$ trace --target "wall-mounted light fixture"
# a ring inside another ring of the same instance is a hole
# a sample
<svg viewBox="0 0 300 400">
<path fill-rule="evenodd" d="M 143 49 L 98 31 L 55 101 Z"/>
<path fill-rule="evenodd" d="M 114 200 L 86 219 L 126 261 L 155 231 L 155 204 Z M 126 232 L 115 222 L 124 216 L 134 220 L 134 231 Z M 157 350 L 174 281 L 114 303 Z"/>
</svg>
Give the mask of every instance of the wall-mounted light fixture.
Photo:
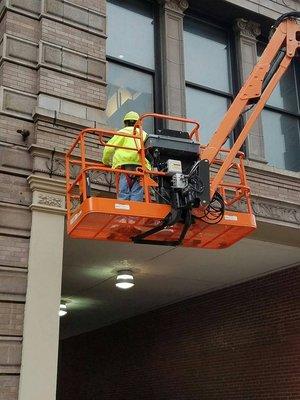
<svg viewBox="0 0 300 400">
<path fill-rule="evenodd" d="M 65 316 L 67 313 L 67 306 L 65 302 L 61 301 L 60 305 L 59 314 L 60 317 Z"/>
<path fill-rule="evenodd" d="M 120 270 L 118 272 L 115 285 L 119 288 L 122 289 L 129 289 L 134 286 L 134 279 L 133 274 L 131 270 Z"/>
</svg>

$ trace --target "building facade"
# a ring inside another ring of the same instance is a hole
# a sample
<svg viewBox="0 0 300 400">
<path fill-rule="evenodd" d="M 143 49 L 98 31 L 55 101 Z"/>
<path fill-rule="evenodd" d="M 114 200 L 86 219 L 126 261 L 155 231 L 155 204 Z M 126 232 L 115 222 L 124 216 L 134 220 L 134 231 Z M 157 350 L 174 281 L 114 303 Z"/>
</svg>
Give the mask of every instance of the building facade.
<svg viewBox="0 0 300 400">
<path fill-rule="evenodd" d="M 61 284 L 65 235 L 64 154 L 82 127 L 104 127 L 119 128 L 123 114 L 132 109 L 142 113 L 148 111 L 191 117 L 201 121 L 203 141 L 207 142 L 246 77 L 254 66 L 266 43 L 270 26 L 283 13 L 300 9 L 298 0 L 218 0 L 213 2 L 190 0 L 129 1 L 105 0 L 0 0 L 0 47 L 1 62 L 0 77 L 0 242 L 0 400 L 56 399 L 59 328 L 58 310 L 61 297 Z M 268 103 L 245 145 L 247 174 L 253 195 L 253 206 L 258 222 L 257 240 L 299 248 L 300 204 L 300 105 L 299 98 L 300 82 L 299 65 L 295 61 Z M 234 140 L 235 131 L 227 144 Z M 155 128 L 149 123 L 147 131 Z"/>
</svg>

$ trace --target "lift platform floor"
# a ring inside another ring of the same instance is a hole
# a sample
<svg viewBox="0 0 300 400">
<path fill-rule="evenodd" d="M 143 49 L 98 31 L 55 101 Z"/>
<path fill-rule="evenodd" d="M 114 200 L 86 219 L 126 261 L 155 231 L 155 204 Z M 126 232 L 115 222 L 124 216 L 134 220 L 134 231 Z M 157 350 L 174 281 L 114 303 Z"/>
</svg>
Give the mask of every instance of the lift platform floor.
<svg viewBox="0 0 300 400">
<path fill-rule="evenodd" d="M 163 204 L 128 201 L 105 198 L 90 197 L 86 199 L 72 215 L 68 228 L 68 234 L 72 237 L 76 238 L 117 241 L 128 242 L 132 242 L 132 237 L 147 231 L 158 225 L 170 211 L 170 206 Z M 181 246 L 188 247 L 215 249 L 226 248 L 243 238 L 256 228 L 255 218 L 253 214 L 230 211 L 225 211 L 223 218 L 218 224 L 209 224 L 197 218 L 189 229 L 185 238 Z M 165 241 L 170 241 L 178 239 L 183 226 L 180 222 L 173 226 L 166 228 L 148 238 L 152 240 Z"/>
</svg>

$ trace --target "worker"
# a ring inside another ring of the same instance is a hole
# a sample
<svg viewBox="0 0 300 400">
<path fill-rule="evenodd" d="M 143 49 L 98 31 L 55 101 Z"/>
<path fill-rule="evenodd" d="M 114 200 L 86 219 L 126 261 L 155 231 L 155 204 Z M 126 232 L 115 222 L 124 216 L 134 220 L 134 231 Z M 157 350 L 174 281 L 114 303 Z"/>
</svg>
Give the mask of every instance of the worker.
<svg viewBox="0 0 300 400">
<path fill-rule="evenodd" d="M 133 137 L 127 137 L 115 135 L 106 143 L 117 147 L 104 146 L 104 148 L 102 160 L 103 164 L 111 166 L 114 168 L 119 168 L 131 171 L 135 171 L 137 167 L 141 165 L 140 156 L 138 152 L 140 148 L 140 140 Z M 140 177 L 128 174 L 121 174 L 120 177 L 119 184 L 118 199 L 138 201 L 143 201 L 143 197 L 144 193 L 143 188 L 140 183 Z M 129 111 L 124 118 L 124 127 L 117 133 L 121 133 L 133 135 L 135 122 L 139 119 L 139 114 L 133 111 Z M 144 142 L 147 136 L 146 131 L 142 131 L 143 138 Z M 150 163 L 146 159 L 146 168 L 151 169 Z M 139 130 L 137 130 L 137 134 L 139 134 Z M 127 149 L 132 148 L 133 150 Z"/>
</svg>

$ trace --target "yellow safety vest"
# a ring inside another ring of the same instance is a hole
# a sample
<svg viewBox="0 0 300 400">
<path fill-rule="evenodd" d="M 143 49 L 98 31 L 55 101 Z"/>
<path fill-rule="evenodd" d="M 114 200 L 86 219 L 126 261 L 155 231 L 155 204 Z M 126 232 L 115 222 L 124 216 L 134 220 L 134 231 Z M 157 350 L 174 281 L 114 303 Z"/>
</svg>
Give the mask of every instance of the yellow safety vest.
<svg viewBox="0 0 300 400">
<path fill-rule="evenodd" d="M 120 148 L 105 146 L 103 152 L 102 161 L 105 165 L 109 165 L 115 168 L 119 168 L 123 165 L 129 165 L 127 164 L 137 165 L 141 165 L 140 156 L 138 152 L 140 149 L 140 139 L 132 137 L 126 137 L 115 135 L 106 143 L 112 145 L 117 146 Z M 133 127 L 125 127 L 117 132 L 121 133 L 133 135 Z M 147 169 L 151 169 L 151 166 L 148 160 L 146 158 L 146 165 Z M 145 141 L 147 134 L 144 130 L 143 133 L 143 140 Z M 139 130 L 137 129 L 135 134 L 139 135 Z M 134 150 L 129 150 L 128 148 L 132 149 Z M 125 149 L 121 147 L 126 147 Z"/>
</svg>

